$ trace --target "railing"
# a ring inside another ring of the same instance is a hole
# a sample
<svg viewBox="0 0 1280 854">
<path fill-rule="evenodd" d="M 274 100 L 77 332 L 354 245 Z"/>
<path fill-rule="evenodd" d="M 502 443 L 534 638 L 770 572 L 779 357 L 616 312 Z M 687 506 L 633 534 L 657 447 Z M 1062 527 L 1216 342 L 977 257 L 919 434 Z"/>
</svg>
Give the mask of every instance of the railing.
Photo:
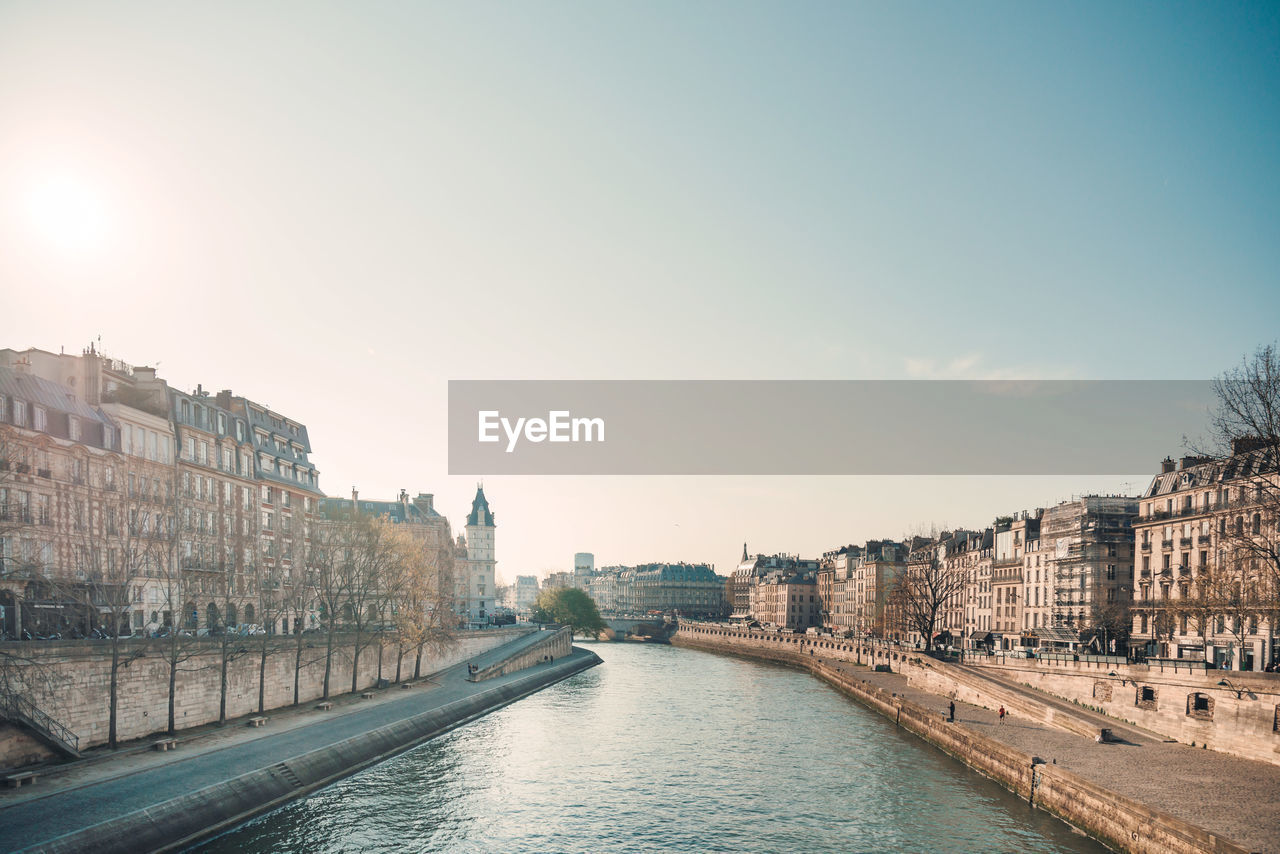
<svg viewBox="0 0 1280 854">
<path fill-rule="evenodd" d="M 11 694 L 0 699 L 0 710 L 10 719 L 20 721 L 50 736 L 64 744 L 73 752 L 78 751 L 78 736 L 66 727 L 35 706 L 29 699 L 17 694 Z"/>
</svg>

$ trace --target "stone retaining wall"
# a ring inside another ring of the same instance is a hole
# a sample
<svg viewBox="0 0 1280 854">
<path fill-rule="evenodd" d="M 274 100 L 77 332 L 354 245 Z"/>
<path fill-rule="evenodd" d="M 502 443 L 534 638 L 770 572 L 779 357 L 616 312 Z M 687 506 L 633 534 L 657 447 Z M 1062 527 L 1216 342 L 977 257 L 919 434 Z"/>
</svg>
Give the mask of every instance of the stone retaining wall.
<svg viewBox="0 0 1280 854">
<path fill-rule="evenodd" d="M 880 689 L 852 675 L 835 670 L 809 655 L 810 643 L 802 643 L 799 635 L 782 640 L 766 635 L 708 626 L 682 626 L 672 640 L 673 644 L 781 662 L 806 668 L 863 704 L 894 720 L 897 724 L 1001 784 L 1037 807 L 1053 814 L 1116 850 L 1138 854 L 1245 854 L 1246 849 L 1194 825 L 1110 791 L 1060 767 L 1033 763 L 1033 757 L 946 721 L 944 716 Z M 853 662 L 862 656 L 874 662 L 885 659 L 906 664 L 907 653 L 864 648 L 850 642 L 813 639 L 823 647 L 823 655 Z"/>
<path fill-rule="evenodd" d="M 1115 665 L 1085 661 L 1017 660 L 1002 664 L 976 665 L 999 675 L 1098 710 L 1183 743 L 1193 743 L 1247 758 L 1280 764 L 1280 674 L 1258 674 L 1211 670 L 1199 673 L 1155 665 Z M 1202 695 L 1208 708 L 1197 712 L 1193 698 Z M 1151 699 L 1143 699 L 1143 688 L 1151 689 Z"/>
<path fill-rule="evenodd" d="M 550 667 L 533 669 L 526 678 L 488 689 L 480 689 L 472 696 L 367 732 L 297 757 L 194 792 L 183 794 L 169 801 L 41 844 L 39 850 L 53 854 L 92 851 L 96 854 L 128 854 L 180 850 L 396 754 L 600 662 L 593 653 L 575 659 L 563 658 Z"/>
<path fill-rule="evenodd" d="M 68 642 L 45 644 L 24 644 L 22 652 L 40 663 L 46 677 L 34 680 L 26 693 L 35 704 L 79 736 L 81 749 L 107 742 L 109 714 L 110 654 L 101 642 Z M 123 742 L 166 731 L 168 718 L 168 666 L 160 641 L 126 643 L 123 658 L 129 664 L 119 669 L 118 737 Z M 178 730 L 219 720 L 221 659 L 217 640 L 198 640 L 177 673 L 175 717 Z M 246 652 L 229 663 L 227 709 L 228 719 L 257 712 L 260 656 L 253 645 L 257 638 L 243 638 L 236 644 Z M 474 657 L 533 630 L 527 629 L 497 629 L 460 633 L 457 644 L 443 653 L 423 656 L 422 674 L 435 672 Z M 285 644 L 267 658 L 265 704 L 267 710 L 293 704 L 295 649 L 285 638 Z M 322 696 L 325 664 L 325 636 L 317 634 L 306 649 L 299 679 L 300 703 Z M 396 668 L 396 647 L 374 645 L 361 649 L 357 690 L 369 688 L 380 678 L 394 679 Z M 350 641 L 338 637 L 334 652 L 330 680 L 332 697 L 348 692 L 351 688 L 353 652 Z M 0 738 L 0 767 L 14 767 L 30 756 L 34 742 L 29 738 Z M 402 676 L 413 675 L 413 653 L 405 656 Z"/>
<path fill-rule="evenodd" d="M 534 643 L 526 649 L 511 657 L 482 669 L 471 677 L 471 681 L 478 682 L 526 669 L 542 663 L 569 655 L 572 649 L 572 630 L 566 627 L 552 632 L 546 632 L 546 637 Z"/>
</svg>

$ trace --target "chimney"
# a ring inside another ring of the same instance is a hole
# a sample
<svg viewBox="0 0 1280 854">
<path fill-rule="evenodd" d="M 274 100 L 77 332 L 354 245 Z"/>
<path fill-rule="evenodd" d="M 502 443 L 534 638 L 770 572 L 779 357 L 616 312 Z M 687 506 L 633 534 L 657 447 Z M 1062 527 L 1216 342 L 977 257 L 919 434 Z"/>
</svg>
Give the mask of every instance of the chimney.
<svg viewBox="0 0 1280 854">
<path fill-rule="evenodd" d="M 433 494 L 429 494 L 419 493 L 414 500 L 414 504 L 418 506 L 425 514 L 430 514 L 434 512 L 433 503 Z"/>
<path fill-rule="evenodd" d="M 135 379 L 142 382 L 153 381 L 156 377 L 156 368 L 148 366 L 137 366 L 132 369 Z"/>
<path fill-rule="evenodd" d="M 400 489 L 398 500 L 406 509 L 409 503 L 409 496 L 406 489 Z"/>
<path fill-rule="evenodd" d="M 1232 439 L 1232 447 L 1233 455 L 1238 455 L 1248 453 L 1263 448 L 1267 447 L 1267 441 L 1261 437 L 1255 436 L 1243 436 Z"/>
<path fill-rule="evenodd" d="M 358 500 L 358 492 L 357 488 L 353 485 L 351 492 L 351 499 L 354 505 Z"/>
<path fill-rule="evenodd" d="M 1168 457 L 1161 461 L 1161 468 L 1162 474 L 1175 471 L 1176 465 L 1172 458 Z"/>
<path fill-rule="evenodd" d="M 229 410 L 231 409 L 231 403 L 232 393 L 230 389 L 225 389 L 218 392 L 216 398 L 216 404 L 221 408 Z"/>
</svg>

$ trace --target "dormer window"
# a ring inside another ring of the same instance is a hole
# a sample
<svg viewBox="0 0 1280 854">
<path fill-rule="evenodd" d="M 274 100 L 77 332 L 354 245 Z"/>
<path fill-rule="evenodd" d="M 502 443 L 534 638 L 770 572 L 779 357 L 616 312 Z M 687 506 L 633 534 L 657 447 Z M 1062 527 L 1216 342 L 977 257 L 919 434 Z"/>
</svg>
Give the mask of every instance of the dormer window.
<svg viewBox="0 0 1280 854">
<path fill-rule="evenodd" d="M 68 416 L 68 432 L 69 438 L 73 441 L 79 441 L 81 437 L 80 423 L 78 418 L 74 416 Z"/>
<path fill-rule="evenodd" d="M 43 432 L 47 431 L 47 413 L 44 407 L 38 406 L 33 406 L 33 426 L 35 430 Z"/>
</svg>

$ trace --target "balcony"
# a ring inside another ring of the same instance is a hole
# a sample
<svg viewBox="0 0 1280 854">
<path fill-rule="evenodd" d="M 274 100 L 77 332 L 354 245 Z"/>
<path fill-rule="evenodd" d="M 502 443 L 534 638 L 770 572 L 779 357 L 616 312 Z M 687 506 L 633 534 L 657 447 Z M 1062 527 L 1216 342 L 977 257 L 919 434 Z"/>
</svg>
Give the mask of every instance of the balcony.
<svg viewBox="0 0 1280 854">
<path fill-rule="evenodd" d="M 1193 541 L 1191 537 L 1181 537 L 1179 543 L 1181 548 L 1189 548 L 1193 545 Z"/>
<path fill-rule="evenodd" d="M 1149 553 L 1152 549 L 1152 545 L 1150 541 L 1142 542 L 1140 547 L 1142 552 Z"/>
<path fill-rule="evenodd" d="M 1139 571 L 1139 578 L 1147 579 L 1151 578 L 1151 570 L 1147 569 L 1144 569 Z"/>
<path fill-rule="evenodd" d="M 48 479 L 52 477 L 50 469 L 46 468 L 38 468 L 37 471 L 37 476 Z"/>
<path fill-rule="evenodd" d="M 1209 535 L 1204 534 L 1200 534 L 1197 538 L 1197 544 L 1203 546 L 1207 546 L 1211 544 L 1211 539 Z"/>
<path fill-rule="evenodd" d="M 1162 540 L 1162 548 L 1165 550 L 1171 550 L 1173 547 L 1173 540 L 1169 539 L 1164 539 L 1166 540 Z"/>
</svg>

